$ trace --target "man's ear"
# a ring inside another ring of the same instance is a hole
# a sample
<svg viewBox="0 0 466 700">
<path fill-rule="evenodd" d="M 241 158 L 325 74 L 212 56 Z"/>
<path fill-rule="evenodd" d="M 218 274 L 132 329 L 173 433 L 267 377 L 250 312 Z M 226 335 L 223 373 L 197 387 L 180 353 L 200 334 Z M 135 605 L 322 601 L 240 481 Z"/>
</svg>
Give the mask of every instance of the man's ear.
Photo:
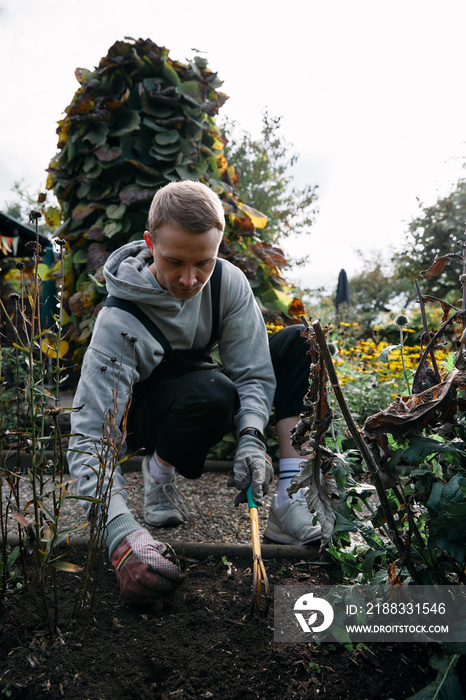
<svg viewBox="0 0 466 700">
<path fill-rule="evenodd" d="M 144 240 L 150 252 L 153 253 L 154 242 L 149 232 L 146 230 L 144 233 Z"/>
</svg>

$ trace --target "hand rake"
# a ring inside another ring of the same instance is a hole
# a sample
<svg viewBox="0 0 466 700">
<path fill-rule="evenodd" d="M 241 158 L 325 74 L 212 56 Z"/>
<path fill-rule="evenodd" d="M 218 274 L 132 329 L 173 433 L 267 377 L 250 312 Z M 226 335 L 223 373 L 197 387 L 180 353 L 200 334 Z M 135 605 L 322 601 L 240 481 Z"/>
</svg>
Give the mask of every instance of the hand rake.
<svg viewBox="0 0 466 700">
<path fill-rule="evenodd" d="M 253 555 L 253 588 L 249 613 L 249 619 L 251 619 L 256 608 L 265 616 L 267 613 L 269 605 L 269 584 L 262 558 L 259 532 L 258 509 L 252 494 L 252 485 L 250 484 L 247 490 L 247 498 L 250 516 L 251 532 Z"/>
</svg>

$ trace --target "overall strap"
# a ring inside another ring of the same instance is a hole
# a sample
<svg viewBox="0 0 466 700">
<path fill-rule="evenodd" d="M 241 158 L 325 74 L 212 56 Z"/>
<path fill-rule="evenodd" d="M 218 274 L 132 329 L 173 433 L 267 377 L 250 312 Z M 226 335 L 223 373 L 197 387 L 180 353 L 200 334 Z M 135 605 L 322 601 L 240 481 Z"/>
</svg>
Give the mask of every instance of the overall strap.
<svg viewBox="0 0 466 700">
<path fill-rule="evenodd" d="M 159 343 L 162 347 L 166 356 L 172 353 L 171 345 L 157 325 L 143 312 L 141 308 L 134 303 L 130 301 L 111 296 L 108 296 L 102 306 L 116 307 L 129 313 L 136 317 Z"/>
<path fill-rule="evenodd" d="M 210 280 L 211 299 L 212 330 L 208 346 L 213 347 L 218 340 L 218 331 L 220 323 L 220 315 L 219 311 L 220 303 L 220 293 L 222 273 L 222 264 L 218 258 L 213 273 Z"/>
</svg>

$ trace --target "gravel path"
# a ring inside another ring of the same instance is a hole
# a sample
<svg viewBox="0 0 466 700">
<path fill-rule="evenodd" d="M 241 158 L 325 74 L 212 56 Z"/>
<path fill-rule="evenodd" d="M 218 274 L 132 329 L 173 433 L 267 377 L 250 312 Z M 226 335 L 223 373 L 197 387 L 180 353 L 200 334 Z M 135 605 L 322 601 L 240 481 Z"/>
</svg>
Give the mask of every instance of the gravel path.
<svg viewBox="0 0 466 700">
<path fill-rule="evenodd" d="M 124 473 L 127 486 L 127 503 L 134 517 L 151 532 L 153 536 L 164 541 L 183 541 L 213 543 L 251 544 L 249 515 L 247 505 L 234 506 L 234 500 L 237 490 L 227 487 L 228 473 L 206 472 L 198 480 L 188 480 L 178 475 L 177 482 L 180 492 L 184 497 L 191 518 L 177 527 L 157 529 L 144 523 L 143 514 L 143 483 L 141 471 L 135 470 Z M 85 522 L 84 510 L 77 499 L 66 499 L 62 509 L 60 519 L 60 530 L 75 527 Z M 27 514 L 31 507 L 31 487 L 25 479 L 20 486 L 20 500 L 21 508 L 26 514 L 26 519 L 31 519 Z M 259 509 L 259 521 L 261 533 L 265 530 L 270 502 L 276 487 L 275 483 L 270 492 L 265 499 L 264 506 Z M 9 498 L 9 489 L 4 479 L 2 488 L 3 500 Z M 9 530 L 15 530 L 15 520 L 10 515 Z M 86 534 L 84 529 L 80 534 Z"/>
<path fill-rule="evenodd" d="M 234 506 L 234 499 L 237 493 L 236 489 L 227 487 L 227 473 L 205 473 L 200 479 L 190 480 L 177 476 L 177 482 L 180 492 L 184 497 L 191 518 L 184 523 L 171 529 L 157 529 L 147 525 L 151 533 L 158 539 L 166 539 L 169 531 L 171 539 L 198 542 L 210 542 L 251 543 L 249 515 L 247 505 Z M 125 475 L 128 488 L 128 506 L 138 521 L 143 523 L 143 489 L 141 472 L 132 472 Z M 268 494 L 263 507 L 259 508 L 259 522 L 262 533 L 266 526 L 268 510 L 272 496 Z"/>
</svg>

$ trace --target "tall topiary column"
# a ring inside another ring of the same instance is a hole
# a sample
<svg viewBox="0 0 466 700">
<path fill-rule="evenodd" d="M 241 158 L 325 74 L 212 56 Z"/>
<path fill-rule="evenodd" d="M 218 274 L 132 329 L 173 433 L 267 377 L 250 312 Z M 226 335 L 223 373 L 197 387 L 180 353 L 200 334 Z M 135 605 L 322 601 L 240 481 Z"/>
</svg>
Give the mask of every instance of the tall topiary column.
<svg viewBox="0 0 466 700">
<path fill-rule="evenodd" d="M 215 115 L 228 97 L 217 89 L 222 85 L 217 75 L 208 68 L 206 59 L 198 55 L 186 64 L 170 59 L 168 50 L 147 39 L 117 41 L 94 71 L 77 68 L 76 75 L 80 85 L 58 128 L 58 153 L 50 163 L 47 187 L 54 190 L 62 208 L 62 222 L 57 234 L 66 241 L 64 298 L 70 326 L 70 336 L 76 347 L 74 359 L 78 363 L 92 330 L 94 320 L 105 294 L 102 267 L 111 251 L 125 243 L 141 238 L 145 227 L 150 203 L 155 191 L 170 181 L 188 179 L 202 180 L 220 195 L 225 209 L 227 226 L 220 253 L 244 270 L 267 318 L 283 323 L 290 313 L 297 316 L 303 311 L 299 300 L 287 297 L 288 288 L 279 268 L 287 262 L 283 253 L 268 241 L 266 231 L 267 217 L 240 200 L 236 189 L 237 173 L 224 156 L 225 140 L 216 124 Z"/>
</svg>

